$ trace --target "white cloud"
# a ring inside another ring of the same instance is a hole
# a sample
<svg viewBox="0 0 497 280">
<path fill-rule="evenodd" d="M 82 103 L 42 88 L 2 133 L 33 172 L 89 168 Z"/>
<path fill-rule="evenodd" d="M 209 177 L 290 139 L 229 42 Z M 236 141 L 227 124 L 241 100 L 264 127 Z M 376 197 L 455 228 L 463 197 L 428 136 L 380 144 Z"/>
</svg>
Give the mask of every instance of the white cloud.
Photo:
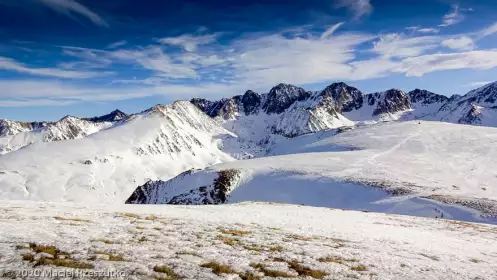
<svg viewBox="0 0 497 280">
<path fill-rule="evenodd" d="M 473 40 L 470 37 L 466 36 L 460 36 L 462 37 L 448 39 L 444 40 L 441 44 L 446 47 L 456 50 L 471 50 L 475 48 L 475 44 Z"/>
<path fill-rule="evenodd" d="M 344 22 L 340 22 L 330 27 L 324 32 L 322 33 L 321 37 L 322 41 L 324 39 L 326 39 L 332 35 L 338 28 L 344 24 Z"/>
<path fill-rule="evenodd" d="M 483 29 L 477 34 L 479 38 L 481 38 L 489 36 L 494 34 L 497 33 L 497 22 Z"/>
<path fill-rule="evenodd" d="M 198 74 L 192 64 L 184 63 L 176 63 L 158 47 L 148 47 L 148 48 L 137 50 L 119 50 L 105 53 L 107 56 L 126 62 L 135 62 L 147 69 L 162 73 L 164 75 L 170 78 L 197 78 Z"/>
<path fill-rule="evenodd" d="M 378 41 L 374 42 L 372 51 L 386 58 L 391 57 L 403 57 L 416 56 L 421 54 L 429 50 L 437 48 L 440 40 L 440 38 L 432 36 L 408 37 L 402 34 L 392 33 L 381 36 Z"/>
<path fill-rule="evenodd" d="M 439 33 L 440 30 L 436 28 L 423 28 L 416 31 L 419 31 L 417 32 L 424 33 Z"/>
<path fill-rule="evenodd" d="M 481 81 L 477 82 L 473 82 L 466 85 L 464 86 L 471 87 L 481 87 L 494 82 L 495 81 Z"/>
<path fill-rule="evenodd" d="M 413 32 L 418 30 L 420 27 L 418 26 L 410 26 L 403 28 L 406 30 L 413 31 Z"/>
<path fill-rule="evenodd" d="M 436 34 L 440 32 L 440 30 L 436 28 L 422 28 L 419 26 L 411 26 L 403 28 L 412 32 L 427 33 L 432 33 Z"/>
<path fill-rule="evenodd" d="M 72 13 L 78 14 L 88 19 L 97 25 L 108 27 L 107 22 L 103 20 L 100 16 L 93 12 L 89 9 L 81 4 L 73 0 L 37 0 L 39 1 L 57 12 L 65 15 L 72 18 L 71 12 Z"/>
<path fill-rule="evenodd" d="M 451 10 L 451 11 L 443 16 L 442 21 L 443 21 L 442 24 L 438 25 L 441 27 L 445 27 L 449 26 L 462 22 L 464 19 L 464 15 L 462 14 L 461 13 L 458 5 L 452 5 Z"/>
<path fill-rule="evenodd" d="M 490 50 L 483 50 L 457 53 L 431 54 L 422 56 L 407 58 L 402 61 L 402 66 L 394 71 L 404 73 L 408 76 L 415 76 L 420 77 L 427 73 L 438 71 L 446 70 L 465 69 L 486 70 L 497 67 L 497 49 Z"/>
<path fill-rule="evenodd" d="M 355 19 L 358 19 L 365 15 L 367 15 L 371 13 L 373 9 L 372 4 L 371 6 L 370 0 L 336 0 L 335 7 L 336 8 L 346 8 L 353 13 Z"/>
<path fill-rule="evenodd" d="M 281 82 L 300 84 L 307 84 L 332 79 L 348 79 L 354 68 L 346 63 L 355 59 L 355 51 L 358 45 L 371 40 L 373 36 L 358 34 L 353 34 L 334 36 L 325 39 L 310 36 L 290 38 L 279 34 L 274 34 L 240 40 L 234 43 L 235 53 L 230 62 L 236 78 L 246 84 L 253 89 L 254 85 L 264 89 Z"/>
<path fill-rule="evenodd" d="M 40 99 L 26 99 L 24 100 L 0 100 L 0 107 L 25 107 L 46 106 L 65 106 L 70 105 L 75 103 L 75 101 L 63 100 Z"/>
<path fill-rule="evenodd" d="M 0 56 L 0 70 L 5 70 L 28 74 L 32 75 L 57 77 L 64 78 L 82 79 L 95 77 L 113 74 L 110 72 L 104 72 L 82 71 L 76 71 L 64 70 L 56 68 L 31 68 L 10 58 Z"/>
<path fill-rule="evenodd" d="M 122 40 L 120 41 L 119 41 L 112 43 L 107 46 L 107 49 L 112 49 L 117 48 L 123 46 L 127 44 L 127 41 L 123 40 Z"/>
<path fill-rule="evenodd" d="M 184 34 L 176 37 L 170 37 L 162 38 L 158 40 L 159 43 L 164 44 L 182 47 L 185 51 L 192 52 L 196 51 L 198 45 L 205 45 L 211 43 L 215 41 L 219 34 L 195 35 L 188 34 Z"/>
</svg>

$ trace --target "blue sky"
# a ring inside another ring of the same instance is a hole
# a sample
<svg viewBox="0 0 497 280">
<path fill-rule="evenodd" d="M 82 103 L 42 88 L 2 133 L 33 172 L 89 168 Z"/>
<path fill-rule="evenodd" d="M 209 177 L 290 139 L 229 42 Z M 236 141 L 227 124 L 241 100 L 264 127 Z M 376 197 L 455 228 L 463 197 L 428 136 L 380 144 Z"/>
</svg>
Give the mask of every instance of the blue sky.
<svg viewBox="0 0 497 280">
<path fill-rule="evenodd" d="M 407 91 L 420 87 L 444 95 L 461 94 L 497 79 L 497 1 L 489 0 L 460 1 L 438 0 L 320 0 L 210 1 L 52 0 L 0 0 L 0 118 L 23 120 L 56 120 L 66 115 L 87 116 L 101 115 L 117 108 L 127 112 L 137 112 L 159 103 L 167 104 L 175 100 L 196 97 L 215 99 L 244 93 L 248 89 L 263 93 L 280 82 L 295 84 L 310 90 L 317 90 L 337 81 L 345 81 L 366 93 L 398 88 Z"/>
</svg>

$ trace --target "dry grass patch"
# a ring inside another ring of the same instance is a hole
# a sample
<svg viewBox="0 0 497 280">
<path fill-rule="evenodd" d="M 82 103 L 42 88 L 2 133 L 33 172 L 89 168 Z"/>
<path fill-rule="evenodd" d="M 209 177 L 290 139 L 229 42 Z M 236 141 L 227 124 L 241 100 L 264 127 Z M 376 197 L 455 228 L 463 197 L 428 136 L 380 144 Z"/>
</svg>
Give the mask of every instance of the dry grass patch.
<svg viewBox="0 0 497 280">
<path fill-rule="evenodd" d="M 287 262 L 289 266 L 299 274 L 299 276 L 309 276 L 316 279 L 321 279 L 329 274 L 325 271 L 313 269 L 311 268 L 298 263 L 295 261 L 289 261 L 291 262 Z"/>
<path fill-rule="evenodd" d="M 193 251 L 181 250 L 183 251 L 176 252 L 176 254 L 181 255 L 191 255 L 199 257 L 201 257 L 200 254 L 197 253 Z"/>
<path fill-rule="evenodd" d="M 35 264 L 34 266 L 49 265 L 59 266 L 64 267 L 79 269 L 91 269 L 95 267 L 91 264 L 70 259 L 60 259 L 44 258 L 40 258 Z"/>
<path fill-rule="evenodd" d="M 146 228 L 142 226 L 136 226 L 136 229 L 140 230 L 144 230 Z"/>
<path fill-rule="evenodd" d="M 337 256 L 331 256 L 327 257 L 322 257 L 318 259 L 318 261 L 323 262 L 330 262 L 342 264 L 345 264 L 345 262 L 358 262 L 359 260 L 353 258 L 347 259 Z"/>
<path fill-rule="evenodd" d="M 159 265 L 161 266 L 155 266 L 153 269 L 153 271 L 166 274 L 167 276 L 165 279 L 173 280 L 177 279 L 181 279 L 181 277 L 177 274 L 175 273 L 173 269 L 168 266 L 164 265 Z M 158 279 L 163 279 L 165 278 L 155 278 Z"/>
<path fill-rule="evenodd" d="M 150 240 L 146 237 L 144 236 L 140 237 L 138 240 L 137 238 L 137 242 L 145 242 Z"/>
<path fill-rule="evenodd" d="M 55 216 L 54 219 L 62 221 L 66 221 L 81 222 L 89 222 L 91 221 L 87 219 L 77 218 L 69 218 L 57 216 Z"/>
<path fill-rule="evenodd" d="M 282 252 L 284 251 L 284 247 L 280 245 L 275 245 L 277 246 L 272 246 L 267 249 L 271 252 Z"/>
<path fill-rule="evenodd" d="M 153 229 L 159 231 L 163 229 L 159 227 L 154 227 Z"/>
<path fill-rule="evenodd" d="M 351 266 L 350 269 L 354 271 L 367 271 L 367 267 L 361 264 L 360 264 L 356 266 Z"/>
<path fill-rule="evenodd" d="M 289 234 L 291 235 L 287 235 L 287 238 L 291 238 L 297 240 L 306 241 L 310 241 L 314 239 L 312 237 L 308 237 L 294 234 Z"/>
<path fill-rule="evenodd" d="M 124 212 L 125 213 L 121 213 L 122 216 L 132 218 L 138 218 L 136 219 L 140 218 L 140 216 L 136 214 L 132 213 L 128 213 Z"/>
<path fill-rule="evenodd" d="M 60 250 L 54 246 L 50 245 L 49 246 L 43 245 L 39 245 L 35 243 L 30 243 L 29 245 L 29 249 L 36 253 L 46 253 L 51 255 L 55 258 L 59 256 L 60 255 L 69 255 L 69 253 L 65 252 L 64 252 Z"/>
<path fill-rule="evenodd" d="M 251 232 L 247 231 L 239 230 L 230 229 L 226 229 L 220 228 L 219 231 L 224 234 L 228 234 L 236 236 L 240 236 L 249 234 Z"/>
<path fill-rule="evenodd" d="M 214 261 L 210 261 L 210 262 L 200 265 L 201 267 L 208 268 L 212 269 L 212 272 L 217 275 L 226 274 L 237 274 L 237 272 L 230 267 L 231 266 L 221 264 Z"/>
<path fill-rule="evenodd" d="M 260 280 L 261 278 L 261 277 L 254 274 L 250 272 L 243 272 L 245 273 L 240 273 L 238 274 L 241 279 L 244 280 Z"/>
<path fill-rule="evenodd" d="M 264 251 L 263 250 L 263 248 L 255 245 L 243 245 L 243 248 L 247 250 L 258 252 Z"/>
<path fill-rule="evenodd" d="M 474 263 L 479 263 L 483 261 L 475 258 L 471 258 L 468 260 Z"/>
<path fill-rule="evenodd" d="M 34 257 L 34 255 L 32 254 L 22 254 L 24 255 L 20 255 L 22 256 L 22 260 L 32 262 L 35 260 Z"/>
<path fill-rule="evenodd" d="M 219 235 L 215 238 L 218 240 L 219 240 L 225 244 L 231 246 L 233 246 L 239 243 L 240 241 L 236 239 L 220 235 Z"/>
<path fill-rule="evenodd" d="M 122 261 L 126 261 L 126 260 L 122 255 L 112 254 L 108 254 L 109 258 L 109 261 L 114 261 L 118 262 Z"/>
<path fill-rule="evenodd" d="M 266 276 L 273 277 L 290 278 L 294 278 L 294 275 L 288 273 L 283 271 L 280 271 L 268 268 L 267 267 L 266 265 L 260 263 L 254 264 L 256 263 L 254 263 L 250 264 L 251 267 L 260 271 Z"/>
<path fill-rule="evenodd" d="M 148 216 L 143 219 L 148 220 L 154 221 L 158 219 L 158 217 L 153 215 L 149 216 Z"/>
<path fill-rule="evenodd" d="M 99 239 L 94 239 L 90 241 L 95 242 L 101 242 L 107 244 L 119 244 L 119 242 L 107 239 L 101 238 L 97 238 Z"/>
</svg>

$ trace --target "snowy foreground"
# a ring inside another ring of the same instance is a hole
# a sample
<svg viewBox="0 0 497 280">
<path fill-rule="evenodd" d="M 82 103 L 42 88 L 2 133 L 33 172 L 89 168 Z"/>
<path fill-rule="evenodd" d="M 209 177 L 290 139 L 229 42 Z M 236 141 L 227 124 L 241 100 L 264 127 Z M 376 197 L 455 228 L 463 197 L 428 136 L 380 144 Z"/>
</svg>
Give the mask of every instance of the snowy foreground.
<svg viewBox="0 0 497 280">
<path fill-rule="evenodd" d="M 63 266 L 49 265 L 55 263 L 68 266 L 87 267 L 88 271 L 123 271 L 128 279 L 267 279 L 271 276 L 306 279 L 497 279 L 497 268 L 496 226 L 437 219 L 432 219 L 292 205 L 247 202 L 239 204 L 202 206 L 141 205 L 101 206 L 64 203 L 49 203 L 22 201 L 1 201 L 0 208 L 0 275 L 9 278 L 19 269 L 38 269 L 46 271 L 69 269 Z"/>
</svg>

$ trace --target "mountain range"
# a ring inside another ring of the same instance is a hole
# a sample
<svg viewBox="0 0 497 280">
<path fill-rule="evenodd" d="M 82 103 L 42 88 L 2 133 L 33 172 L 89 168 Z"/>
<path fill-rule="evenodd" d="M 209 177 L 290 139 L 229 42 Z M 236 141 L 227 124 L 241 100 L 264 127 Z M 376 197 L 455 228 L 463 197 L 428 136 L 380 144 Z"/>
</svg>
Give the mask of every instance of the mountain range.
<svg viewBox="0 0 497 280">
<path fill-rule="evenodd" d="M 215 204 L 249 200 L 260 200 L 428 216 L 445 215 L 468 221 L 483 219 L 492 222 L 497 212 L 496 173 L 486 167 L 496 164 L 497 153 L 494 148 L 495 129 L 480 126 L 497 126 L 496 110 L 497 82 L 471 91 L 467 95 L 449 97 L 418 89 L 406 93 L 398 89 L 366 94 L 344 83 L 334 83 L 320 91 L 307 91 L 294 85 L 279 84 L 266 93 L 260 94 L 249 90 L 243 94 L 215 101 L 198 98 L 166 105 L 158 105 L 137 114 L 126 114 L 117 110 L 101 117 L 83 118 L 67 116 L 56 122 L 23 122 L 0 120 L 0 195 L 7 199 L 18 199 L 107 203 Z M 461 205 L 472 210 L 460 211 Z"/>
</svg>

